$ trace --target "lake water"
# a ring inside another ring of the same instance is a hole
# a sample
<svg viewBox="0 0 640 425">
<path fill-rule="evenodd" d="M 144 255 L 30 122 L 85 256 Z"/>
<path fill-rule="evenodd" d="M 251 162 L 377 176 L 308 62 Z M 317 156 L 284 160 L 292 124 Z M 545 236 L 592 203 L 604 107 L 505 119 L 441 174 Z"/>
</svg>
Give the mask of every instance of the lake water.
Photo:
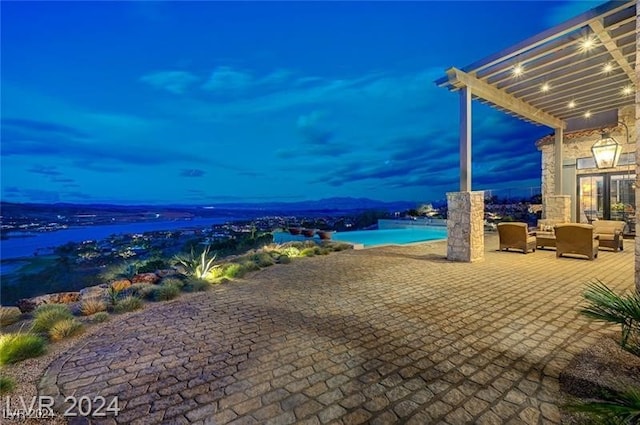
<svg viewBox="0 0 640 425">
<path fill-rule="evenodd" d="M 0 259 L 5 260 L 32 256 L 36 250 L 63 245 L 69 242 L 81 242 L 87 240 L 100 240 L 115 234 L 123 234 L 142 233 L 152 231 L 173 230 L 196 227 L 208 227 L 215 224 L 220 224 L 239 219 L 227 217 L 219 218 L 196 218 L 188 220 L 158 221 L 107 225 L 85 226 L 74 227 L 51 232 L 41 232 L 33 233 L 28 237 L 22 237 L 17 233 L 12 238 L 0 240 Z M 10 263 L 2 266 L 2 273 L 7 273 L 13 267 Z"/>
</svg>

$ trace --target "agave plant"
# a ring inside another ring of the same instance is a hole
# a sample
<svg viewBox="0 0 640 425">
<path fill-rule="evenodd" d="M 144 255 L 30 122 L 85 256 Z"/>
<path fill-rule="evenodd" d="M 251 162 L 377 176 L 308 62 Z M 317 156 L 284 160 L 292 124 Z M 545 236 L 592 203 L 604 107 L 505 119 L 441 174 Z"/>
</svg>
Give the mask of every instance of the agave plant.
<svg viewBox="0 0 640 425">
<path fill-rule="evenodd" d="M 210 247 L 208 244 L 203 251 L 198 255 L 195 254 L 192 247 L 190 255 L 186 256 L 176 255 L 175 260 L 186 268 L 189 273 L 195 277 L 201 279 L 205 278 L 211 271 L 219 267 L 219 265 L 213 265 L 217 255 L 215 253 L 210 257 L 209 255 Z"/>
<path fill-rule="evenodd" d="M 612 394 L 607 392 L 601 396 L 602 400 L 580 402 L 580 403 L 567 406 L 567 408 L 573 411 L 585 413 L 597 420 L 597 423 L 608 425 L 628 425 L 640 423 L 640 389 L 636 388 L 630 388 L 623 392 Z"/>
<path fill-rule="evenodd" d="M 636 293 L 625 295 L 620 295 L 616 293 L 599 280 L 588 284 L 587 289 L 582 296 L 589 302 L 586 306 L 580 309 L 580 313 L 592 319 L 609 323 L 620 324 L 622 329 L 621 339 L 620 343 L 621 347 L 635 354 L 640 355 L 640 294 Z"/>
</svg>

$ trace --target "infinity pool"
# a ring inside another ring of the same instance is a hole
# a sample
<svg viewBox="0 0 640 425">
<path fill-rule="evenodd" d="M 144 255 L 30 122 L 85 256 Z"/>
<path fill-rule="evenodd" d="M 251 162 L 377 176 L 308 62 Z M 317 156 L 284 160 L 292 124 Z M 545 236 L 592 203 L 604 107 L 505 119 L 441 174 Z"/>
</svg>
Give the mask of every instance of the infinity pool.
<svg viewBox="0 0 640 425">
<path fill-rule="evenodd" d="M 331 240 L 363 245 L 364 247 L 368 247 L 384 245 L 400 245 L 426 241 L 446 239 L 447 235 L 446 227 L 423 227 L 419 227 L 392 229 L 370 230 L 343 232 L 336 232 L 332 234 Z M 274 235 L 274 242 L 279 243 L 309 239 L 318 240 L 318 235 L 311 238 L 306 238 L 303 236 L 294 235 L 284 232 L 279 232 Z"/>
</svg>

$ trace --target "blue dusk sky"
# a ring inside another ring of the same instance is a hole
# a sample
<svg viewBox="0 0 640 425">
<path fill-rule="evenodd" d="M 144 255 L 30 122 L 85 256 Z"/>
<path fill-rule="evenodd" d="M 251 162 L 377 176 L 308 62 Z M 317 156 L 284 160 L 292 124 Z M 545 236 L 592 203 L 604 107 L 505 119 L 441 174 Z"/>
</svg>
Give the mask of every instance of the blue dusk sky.
<svg viewBox="0 0 640 425">
<path fill-rule="evenodd" d="M 458 188 L 458 95 L 434 84 L 450 66 L 462 67 L 523 40 L 601 3 L 597 2 L 480 2 L 17 2 L 1 2 L 1 192 L 4 201 L 145 204 L 177 203 L 206 205 L 224 202 L 299 201 L 341 196 L 422 202 L 439 199 Z M 473 138 L 473 189 L 525 188 L 540 186 L 540 155 L 533 143 L 551 132 L 550 128 L 532 126 L 474 101 Z"/>
</svg>

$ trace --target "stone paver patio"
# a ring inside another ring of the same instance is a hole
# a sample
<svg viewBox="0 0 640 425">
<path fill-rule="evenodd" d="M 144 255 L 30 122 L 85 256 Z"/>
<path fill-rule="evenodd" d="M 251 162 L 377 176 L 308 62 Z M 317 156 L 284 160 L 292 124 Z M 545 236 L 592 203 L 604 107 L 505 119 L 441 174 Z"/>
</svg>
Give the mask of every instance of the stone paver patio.
<svg viewBox="0 0 640 425">
<path fill-rule="evenodd" d="M 497 252 L 497 237 L 488 236 L 486 260 L 478 263 L 450 263 L 443 258 L 447 247 L 442 242 L 401 247 L 388 247 L 346 252 L 300 260 L 263 270 L 242 281 L 221 285 L 206 293 L 191 294 L 164 304 L 157 304 L 125 319 L 113 317 L 102 334 L 83 339 L 73 351 L 53 361 L 41 384 L 42 395 L 119 397 L 121 411 L 118 416 L 93 423 L 150 424 L 160 423 L 261 424 L 378 424 L 393 423 L 428 424 L 555 424 L 560 422 L 558 375 L 571 358 L 601 335 L 605 329 L 580 317 L 576 311 L 586 282 L 598 278 L 618 290 L 633 287 L 633 243 L 622 253 L 601 251 L 598 260 L 556 259 L 554 250 L 531 253 Z"/>
</svg>

